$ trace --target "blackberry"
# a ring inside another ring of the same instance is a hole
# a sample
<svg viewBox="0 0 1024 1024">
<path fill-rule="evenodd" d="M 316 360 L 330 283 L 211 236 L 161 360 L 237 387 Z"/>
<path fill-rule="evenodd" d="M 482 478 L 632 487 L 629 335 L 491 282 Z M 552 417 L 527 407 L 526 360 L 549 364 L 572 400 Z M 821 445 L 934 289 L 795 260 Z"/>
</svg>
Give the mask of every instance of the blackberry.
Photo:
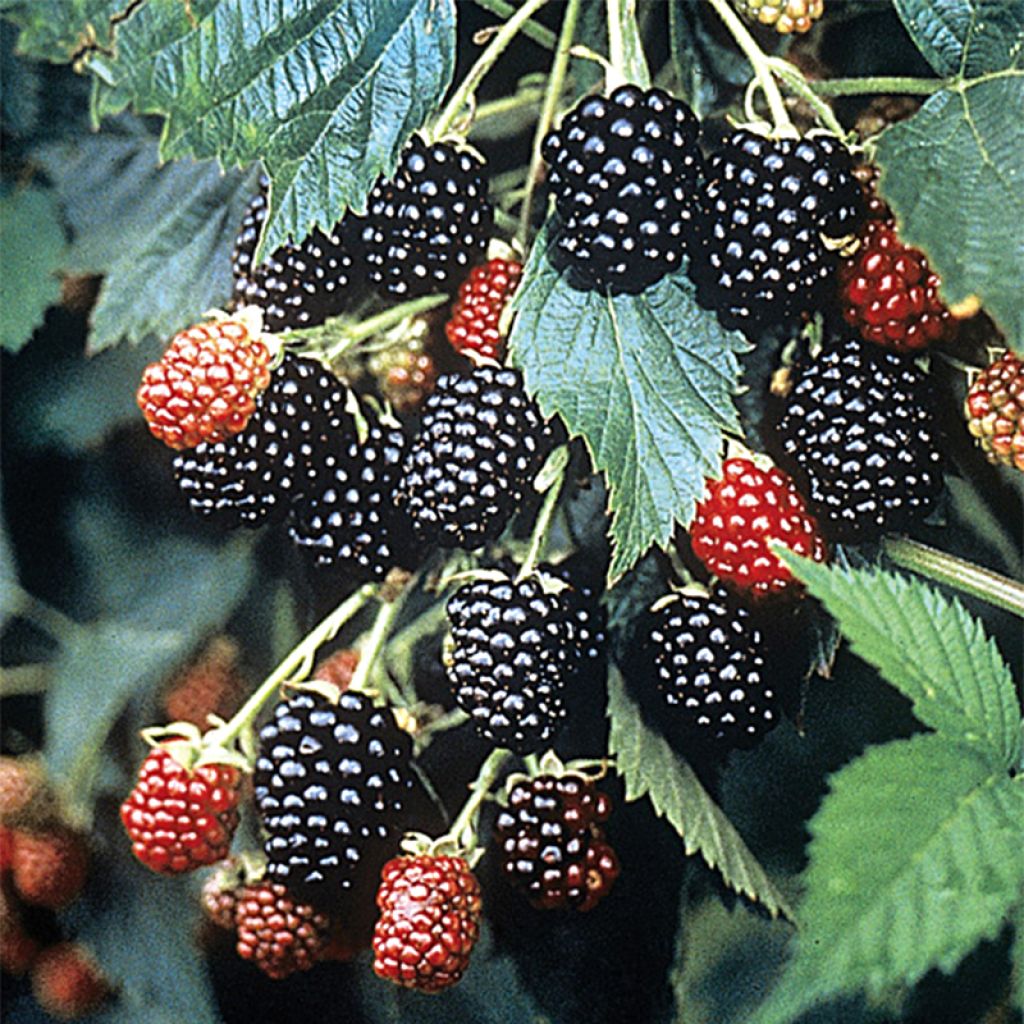
<svg viewBox="0 0 1024 1024">
<path fill-rule="evenodd" d="M 544 564 L 539 567 L 541 573 L 552 577 L 568 585 L 560 595 L 567 605 L 574 624 L 573 648 L 577 674 L 598 664 L 604 656 L 607 639 L 607 614 L 596 589 L 583 581 L 569 560 L 558 565 Z"/>
<path fill-rule="evenodd" d="M 458 706 L 471 716 L 476 731 L 489 742 L 521 754 L 537 751 L 556 734 L 566 714 L 562 691 L 578 668 L 577 630 L 569 603 L 559 594 L 545 592 L 539 579 L 530 576 L 523 580 L 480 580 L 464 585 L 448 600 L 447 609 L 452 635 L 452 649 L 447 672 Z"/>
<path fill-rule="evenodd" d="M 645 91 L 630 83 L 617 88 L 609 97 L 593 96 L 583 99 L 544 140 L 542 152 L 550 167 L 548 177 L 559 217 L 558 250 L 584 283 L 637 293 L 680 266 L 692 217 L 691 199 L 697 182 L 701 158 L 698 147 L 699 123 L 687 105 L 656 88 Z"/>
<path fill-rule="evenodd" d="M 779 701 L 764 677 L 763 640 L 746 609 L 729 603 L 721 589 L 708 596 L 680 594 L 654 612 L 650 639 L 658 689 L 689 740 L 718 749 L 745 749 L 755 746 L 779 721 Z"/>
<path fill-rule="evenodd" d="M 399 474 L 407 440 L 397 423 L 391 425 L 375 417 L 369 419 L 365 437 L 350 436 L 347 446 L 331 450 L 325 457 L 303 500 L 296 504 L 288 529 L 295 543 L 309 552 L 319 567 L 345 566 L 369 578 L 382 579 L 392 565 L 409 563 L 408 528 L 393 501 L 393 490 Z"/>
<path fill-rule="evenodd" d="M 392 180 L 379 180 L 369 196 L 366 217 L 348 217 L 345 233 L 370 283 L 385 297 L 406 299 L 438 292 L 454 292 L 470 266 L 482 260 L 493 222 L 493 209 L 487 198 L 488 180 L 483 162 L 468 150 L 458 150 L 448 143 L 429 144 L 415 136 L 406 148 Z"/>
<path fill-rule="evenodd" d="M 421 542 L 448 548 L 477 549 L 500 534 L 522 501 L 552 444 L 552 433 L 532 399 L 524 391 L 519 371 L 483 365 L 467 373 L 453 373 L 442 376 L 424 408 L 420 432 L 408 450 L 395 498 L 410 517 L 415 535 Z"/>
<path fill-rule="evenodd" d="M 315 483 L 314 473 L 328 451 L 343 445 L 352 429 L 344 385 L 317 362 L 286 354 L 280 366 L 274 372 L 270 386 L 260 395 L 256 409 L 244 431 L 229 441 L 203 445 L 175 456 L 173 466 L 176 479 L 193 512 L 223 527 L 255 527 L 283 520 L 293 501 Z"/>
<path fill-rule="evenodd" d="M 691 247 L 690 274 L 697 287 L 697 299 L 702 305 L 715 310 L 724 326 L 741 329 L 752 339 L 766 327 L 793 322 L 804 312 L 818 307 L 831 288 L 840 258 L 835 246 L 824 240 L 845 238 L 855 230 L 862 214 L 863 199 L 848 152 L 833 137 L 770 140 L 741 129 L 730 136 L 722 150 L 711 158 L 696 225 L 700 243 Z"/>
<path fill-rule="evenodd" d="M 298 692 L 276 706 L 272 720 L 261 729 L 254 778 L 254 795 L 264 833 L 268 880 L 281 884 L 301 899 L 321 905 L 375 873 L 391 852 L 387 844 L 395 838 L 411 781 L 412 739 L 398 728 L 389 709 L 375 708 L 365 696 L 354 692 L 342 693 L 335 704 L 312 692 Z"/>
<path fill-rule="evenodd" d="M 274 332 L 315 326 L 342 312 L 346 306 L 352 275 L 352 258 L 345 246 L 340 221 L 328 234 L 317 228 L 300 244 L 288 243 L 278 248 L 257 267 L 252 262 L 267 213 L 266 197 L 269 181 L 263 177 L 260 190 L 247 207 L 233 253 L 234 300 L 237 305 L 253 304 L 263 308 L 265 328 Z"/>
<path fill-rule="evenodd" d="M 935 507 L 942 488 L 941 457 L 927 379 L 908 357 L 898 355 L 867 341 L 852 339 L 830 343 L 801 375 L 789 397 L 779 428 L 785 457 L 827 531 L 838 541 L 862 543 L 926 517 Z"/>
<path fill-rule="evenodd" d="M 590 779 L 572 773 L 561 776 L 543 775 L 518 782 L 510 790 L 507 806 L 498 815 L 495 826 L 496 838 L 502 857 L 502 872 L 512 886 L 525 894 L 536 909 L 559 909 L 590 910 L 607 894 L 619 872 L 619 864 L 613 849 L 604 838 L 603 825 L 612 811 L 611 801 Z"/>
</svg>

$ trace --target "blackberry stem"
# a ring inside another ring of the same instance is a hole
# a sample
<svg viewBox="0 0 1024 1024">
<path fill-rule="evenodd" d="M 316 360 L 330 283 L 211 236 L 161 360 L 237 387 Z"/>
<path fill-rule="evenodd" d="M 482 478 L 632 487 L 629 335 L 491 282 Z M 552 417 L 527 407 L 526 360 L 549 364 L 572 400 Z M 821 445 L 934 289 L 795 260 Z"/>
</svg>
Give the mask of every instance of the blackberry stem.
<svg viewBox="0 0 1024 1024">
<path fill-rule="evenodd" d="M 528 0 L 504 23 L 481 54 L 436 120 L 432 128 L 433 139 L 440 138 L 449 130 L 471 100 L 481 82 L 513 39 L 534 13 L 542 7 L 548 0 Z"/>
<path fill-rule="evenodd" d="M 549 29 L 531 20 L 527 20 L 523 25 L 522 34 L 549 50 L 555 49 L 556 43 L 556 34 Z M 504 0 L 475 0 L 476 5 L 503 18 L 507 18 L 514 13 L 515 7 Z"/>
<path fill-rule="evenodd" d="M 360 647 L 360 655 L 357 667 L 351 678 L 348 689 L 357 692 L 365 692 L 371 671 L 378 656 L 388 637 L 393 623 L 404 603 L 405 597 L 410 588 L 408 587 L 391 602 L 382 602 L 376 617 L 364 643 Z M 390 706 L 405 705 L 404 697 L 395 690 L 386 672 L 382 672 L 375 682 Z"/>
<path fill-rule="evenodd" d="M 821 96 L 850 96 L 889 93 L 909 95 L 931 95 L 947 87 L 949 83 L 944 79 L 892 76 L 879 76 L 881 77 L 839 78 L 828 80 L 817 80 L 805 83 L 810 90 Z"/>
<path fill-rule="evenodd" d="M 475 780 L 470 786 L 471 793 L 447 833 L 468 854 L 477 846 L 477 820 L 482 806 L 507 761 L 512 757 L 511 752 L 502 748 L 496 748 L 488 756 L 481 766 Z M 469 842 L 463 843 L 462 836 L 468 832 L 470 836 Z"/>
<path fill-rule="evenodd" d="M 776 135 L 796 135 L 796 131 L 789 116 L 781 93 L 773 77 L 772 59 L 764 53 L 727 0 L 708 0 L 721 18 L 752 67 L 770 108 Z"/>
<path fill-rule="evenodd" d="M 1020 617 L 1024 617 L 1024 586 L 1009 578 L 942 551 L 906 538 L 886 538 L 883 545 L 886 556 L 895 564 L 938 582 L 951 586 L 970 596 L 976 597 Z"/>
<path fill-rule="evenodd" d="M 542 162 L 541 145 L 551 125 L 563 88 L 580 8 L 580 0 L 568 0 L 563 17 L 554 59 L 533 141 L 532 152 L 516 237 L 525 251 L 529 229 L 533 194 L 540 172 Z"/>
<path fill-rule="evenodd" d="M 333 638 L 348 621 L 354 617 L 377 592 L 377 584 L 367 584 L 357 590 L 325 617 L 286 657 L 249 698 L 229 721 L 211 731 L 204 739 L 204 745 L 215 745 L 227 747 L 253 723 L 267 701 L 286 683 L 302 679 L 311 671 L 315 655 L 320 646 Z"/>
<path fill-rule="evenodd" d="M 792 64 L 784 59 L 769 57 L 768 61 L 771 68 L 791 90 L 807 102 L 814 110 L 821 122 L 840 139 L 845 139 L 848 133 L 836 116 L 830 105 L 822 100 L 802 73 Z"/>
<path fill-rule="evenodd" d="M 516 577 L 517 581 L 526 578 L 533 571 L 541 557 L 547 536 L 565 477 L 568 460 L 565 460 L 559 472 L 548 488 L 541 508 L 539 512 L 532 531 L 529 549 Z"/>
</svg>

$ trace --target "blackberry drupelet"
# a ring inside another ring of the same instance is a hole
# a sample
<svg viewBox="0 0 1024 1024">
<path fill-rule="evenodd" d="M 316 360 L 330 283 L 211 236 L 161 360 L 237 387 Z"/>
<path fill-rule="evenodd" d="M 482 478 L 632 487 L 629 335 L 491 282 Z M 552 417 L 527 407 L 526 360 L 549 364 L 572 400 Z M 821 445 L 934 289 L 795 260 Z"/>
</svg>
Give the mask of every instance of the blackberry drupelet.
<svg viewBox="0 0 1024 1024">
<path fill-rule="evenodd" d="M 346 247 L 340 221 L 328 234 L 317 228 L 299 244 L 289 243 L 278 248 L 256 268 L 252 262 L 266 215 L 266 193 L 270 183 L 264 178 L 261 182 L 261 190 L 248 205 L 233 253 L 234 300 L 237 305 L 252 304 L 263 308 L 265 327 L 273 332 L 316 326 L 345 310 L 351 281 L 353 260 Z"/>
<path fill-rule="evenodd" d="M 513 515 L 538 472 L 552 442 L 552 428 L 545 423 L 535 402 L 525 393 L 519 371 L 484 365 L 467 372 L 443 375 L 426 404 L 419 433 L 406 456 L 395 499 L 410 517 L 416 537 L 423 543 L 445 547 L 478 548 L 499 535 Z"/>
<path fill-rule="evenodd" d="M 469 150 L 458 150 L 448 143 L 429 144 L 415 136 L 406 148 L 392 180 L 379 180 L 369 196 L 366 217 L 347 217 L 344 234 L 370 283 L 385 297 L 406 299 L 438 292 L 454 292 L 470 267 L 483 258 L 493 222 L 493 209 L 487 197 L 488 181 L 484 163 Z"/>
<path fill-rule="evenodd" d="M 827 532 L 837 541 L 862 543 L 925 518 L 936 506 L 943 484 L 938 436 L 927 378 L 910 360 L 859 338 L 830 343 L 801 375 L 789 397 L 779 429 L 785 457 Z"/>
<path fill-rule="evenodd" d="M 520 580 L 480 580 L 464 585 L 448 600 L 447 609 L 452 635 L 452 650 L 447 672 L 458 706 L 471 716 L 476 731 L 489 742 L 521 754 L 537 751 L 557 733 L 566 714 L 562 691 L 578 669 L 577 629 L 570 604 L 558 593 L 546 593 L 537 577 Z"/>
<path fill-rule="evenodd" d="M 287 355 L 274 373 L 270 386 L 263 392 L 245 430 L 230 441 L 201 445 L 174 458 L 173 468 L 178 483 L 193 512 L 223 527 L 254 527 L 283 520 L 293 502 L 315 482 L 315 471 L 329 451 L 343 446 L 354 429 L 346 405 L 345 386 L 316 361 Z"/>
<path fill-rule="evenodd" d="M 709 595 L 679 594 L 654 611 L 650 637 L 652 656 L 658 687 L 672 715 L 680 721 L 687 738 L 714 750 L 746 749 L 755 746 L 779 721 L 779 700 L 765 678 L 762 638 L 746 609 L 730 603 L 721 588 Z"/>
<path fill-rule="evenodd" d="M 862 215 L 863 198 L 848 152 L 833 137 L 771 140 L 740 129 L 730 136 L 722 150 L 711 158 L 697 222 L 698 244 L 691 246 L 690 274 L 696 285 L 699 303 L 716 311 L 722 323 L 755 338 L 768 326 L 793 322 L 803 313 L 817 308 L 830 291 L 840 258 L 835 246 L 824 239 L 838 240 L 854 233 Z"/>
<path fill-rule="evenodd" d="M 543 141 L 543 156 L 550 166 L 548 177 L 560 220 L 556 247 L 583 283 L 637 293 L 679 267 L 686 249 L 692 216 L 692 202 L 702 158 L 698 147 L 699 122 L 686 105 L 656 87 L 645 91 L 630 83 L 615 89 L 609 97 L 591 96 L 581 101 Z"/>
<path fill-rule="evenodd" d="M 412 740 L 397 727 L 390 709 L 374 707 L 366 697 L 353 691 L 341 694 L 336 705 L 314 692 L 298 692 L 275 707 L 273 719 L 261 729 L 254 779 L 255 802 L 265 835 L 268 880 L 283 884 L 299 898 L 320 905 L 327 904 L 358 881 L 367 881 L 393 851 L 388 845 L 399 833 L 404 805 L 411 786 Z"/>
<path fill-rule="evenodd" d="M 598 665 L 605 654 L 607 618 L 607 611 L 601 603 L 598 591 L 583 580 L 574 564 L 576 557 L 554 566 L 545 562 L 539 568 L 540 572 L 568 585 L 560 594 L 567 605 L 574 622 L 574 635 L 573 646 L 575 654 L 577 674 Z"/>
<path fill-rule="evenodd" d="M 393 501 L 393 491 L 399 475 L 407 441 L 397 422 L 389 424 L 364 410 L 368 423 L 365 437 L 350 436 L 347 445 L 327 452 L 304 498 L 295 504 L 289 526 L 292 539 L 312 556 L 319 567 L 344 567 L 368 578 L 382 579 L 393 565 L 409 566 L 413 559 L 409 541 L 409 526 Z"/>
<path fill-rule="evenodd" d="M 512 887 L 524 893 L 536 909 L 558 909 L 591 910 L 607 894 L 619 872 L 619 864 L 613 849 L 605 840 L 602 826 L 612 812 L 611 800 L 589 778 L 572 773 L 561 776 L 542 775 L 515 783 L 509 794 L 507 807 L 500 812 L 496 821 L 496 838 L 502 857 L 502 872 Z"/>
</svg>

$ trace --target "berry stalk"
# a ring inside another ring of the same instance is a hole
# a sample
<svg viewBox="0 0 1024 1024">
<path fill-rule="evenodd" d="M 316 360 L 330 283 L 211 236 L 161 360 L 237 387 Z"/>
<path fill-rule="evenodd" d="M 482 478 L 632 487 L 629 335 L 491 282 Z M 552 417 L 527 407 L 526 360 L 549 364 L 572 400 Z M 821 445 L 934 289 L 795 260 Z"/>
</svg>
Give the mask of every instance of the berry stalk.
<svg viewBox="0 0 1024 1024">
<path fill-rule="evenodd" d="M 404 603 L 404 598 L 411 588 L 407 585 L 401 594 L 392 601 L 382 601 L 376 617 L 364 643 L 360 647 L 359 662 L 350 682 L 348 689 L 355 692 L 365 692 L 371 672 L 390 633 L 392 626 Z M 380 678 L 375 681 L 389 705 L 406 704 L 405 694 L 395 692 L 386 673 L 380 673 Z"/>
<path fill-rule="evenodd" d="M 580 8 L 580 0 L 569 0 L 564 12 L 555 55 L 545 93 L 544 100 L 534 137 L 530 163 L 522 205 L 516 239 L 525 248 L 530 226 L 530 220 L 533 195 L 543 162 L 542 143 L 551 125 L 563 88 Z"/>
<path fill-rule="evenodd" d="M 805 77 L 793 64 L 781 58 L 767 57 L 769 66 L 790 89 L 810 105 L 822 123 L 839 138 L 845 139 L 847 135 L 846 130 L 836 116 L 830 105 L 822 100 L 809 81 Z"/>
<path fill-rule="evenodd" d="M 556 37 L 554 32 L 538 23 L 527 19 L 521 30 L 523 35 L 549 50 L 553 50 L 556 45 Z M 473 0 L 478 6 L 502 18 L 509 18 L 515 11 L 514 5 L 503 0 Z"/>
<path fill-rule="evenodd" d="M 312 669 L 316 652 L 321 645 L 334 638 L 343 626 L 359 612 L 369 599 L 375 596 L 378 588 L 376 584 L 366 584 L 351 595 L 323 619 L 286 657 L 249 698 L 229 721 L 209 734 L 207 746 L 227 747 L 248 728 L 259 714 L 263 706 L 285 683 L 298 681 L 307 676 Z"/>
<path fill-rule="evenodd" d="M 562 487 L 568 462 L 568 448 L 563 446 L 549 458 L 548 464 L 542 469 L 541 476 L 547 475 L 547 471 L 551 471 L 552 477 L 546 491 L 545 498 L 534 525 L 527 554 L 517 576 L 517 580 L 522 580 L 531 573 L 541 558 L 549 529 Z"/>
<path fill-rule="evenodd" d="M 609 41 L 609 61 L 615 80 L 610 75 L 605 86 L 610 90 L 630 81 L 645 88 L 650 85 L 650 76 L 636 22 L 636 0 L 606 0 L 607 26 Z"/>
<path fill-rule="evenodd" d="M 431 133 L 434 139 L 440 138 L 451 128 L 466 106 L 470 104 L 477 88 L 501 55 L 532 15 L 542 7 L 548 0 L 527 0 L 524 4 L 507 20 L 481 54 L 434 123 Z"/>
<path fill-rule="evenodd" d="M 510 751 L 502 748 L 495 748 L 488 756 L 481 766 L 475 780 L 470 786 L 471 794 L 447 832 L 468 855 L 477 846 L 477 820 L 481 808 L 508 759 L 512 756 Z M 463 836 L 469 836 L 464 843 Z"/>
<path fill-rule="evenodd" d="M 806 82 L 808 88 L 818 95 L 834 97 L 843 96 L 870 95 L 879 93 L 928 96 L 948 87 L 948 82 L 942 79 L 895 76 L 880 76 L 874 77 L 839 78 Z"/>
<path fill-rule="evenodd" d="M 995 606 L 1024 618 L 1024 586 L 1013 580 L 947 553 L 906 538 L 887 538 L 884 543 L 885 554 L 895 564 L 936 581 L 953 587 L 968 595 L 982 599 Z"/>
</svg>

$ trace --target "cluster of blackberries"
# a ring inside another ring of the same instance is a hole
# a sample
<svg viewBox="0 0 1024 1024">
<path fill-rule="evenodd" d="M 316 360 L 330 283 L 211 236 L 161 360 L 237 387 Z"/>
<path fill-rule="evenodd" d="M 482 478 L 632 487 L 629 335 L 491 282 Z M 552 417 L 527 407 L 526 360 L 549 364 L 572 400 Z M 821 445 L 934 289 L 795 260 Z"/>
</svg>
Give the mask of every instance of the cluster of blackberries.
<svg viewBox="0 0 1024 1024">
<path fill-rule="evenodd" d="M 853 234 L 862 215 L 861 191 L 847 150 L 832 137 L 771 140 L 742 129 L 735 132 L 706 158 L 700 147 L 701 127 L 688 107 L 659 89 L 644 90 L 626 84 L 606 97 L 589 97 L 576 106 L 542 145 L 558 216 L 553 254 L 570 267 L 572 281 L 615 291 L 638 292 L 682 266 L 686 254 L 700 302 L 716 311 L 724 324 L 754 336 L 771 325 L 788 323 L 817 306 L 839 267 L 838 240 Z"/>
</svg>

